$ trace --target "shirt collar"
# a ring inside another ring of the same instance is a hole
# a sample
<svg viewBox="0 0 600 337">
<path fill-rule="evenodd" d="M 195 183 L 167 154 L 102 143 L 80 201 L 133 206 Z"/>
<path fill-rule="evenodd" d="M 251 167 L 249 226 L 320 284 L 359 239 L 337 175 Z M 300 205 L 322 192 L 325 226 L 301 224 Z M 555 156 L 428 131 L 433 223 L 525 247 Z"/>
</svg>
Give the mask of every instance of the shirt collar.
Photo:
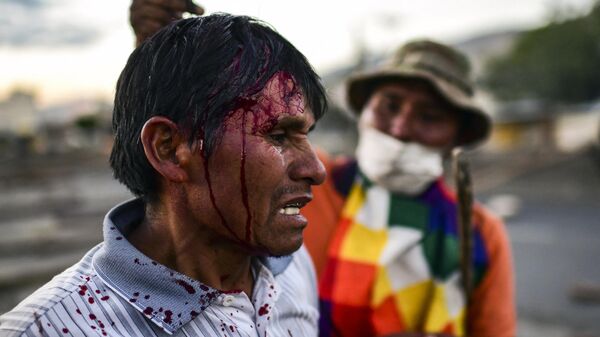
<svg viewBox="0 0 600 337">
<path fill-rule="evenodd" d="M 144 202 L 140 199 L 133 199 L 115 207 L 107 213 L 103 225 L 104 244 L 94 256 L 92 263 L 99 277 L 111 288 L 138 310 L 168 333 L 172 334 L 182 326 L 186 324 L 209 306 L 222 292 L 171 269 L 147 257 L 126 240 L 124 233 L 128 233 L 140 223 L 144 216 Z M 270 257 L 260 258 L 261 263 L 275 275 L 282 273 L 292 261 L 292 255 L 283 257 Z"/>
</svg>

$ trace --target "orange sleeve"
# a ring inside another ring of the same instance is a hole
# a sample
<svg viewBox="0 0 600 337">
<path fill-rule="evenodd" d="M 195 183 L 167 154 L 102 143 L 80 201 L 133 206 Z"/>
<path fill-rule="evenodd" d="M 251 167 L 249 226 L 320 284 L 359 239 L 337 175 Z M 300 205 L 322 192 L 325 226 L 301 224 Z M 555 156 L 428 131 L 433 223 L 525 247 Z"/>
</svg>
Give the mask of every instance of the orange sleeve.
<svg viewBox="0 0 600 337">
<path fill-rule="evenodd" d="M 302 209 L 302 214 L 308 219 L 308 225 L 304 232 L 304 242 L 314 262 L 318 280 L 326 262 L 327 254 L 329 243 L 333 236 L 344 202 L 342 196 L 337 193 L 330 173 L 336 164 L 326 154 L 321 151 L 317 151 L 319 158 L 325 166 L 327 173 L 327 177 L 324 183 L 321 185 L 313 187 L 313 200 L 307 206 Z"/>
<path fill-rule="evenodd" d="M 469 311 L 470 337 L 514 337 L 516 333 L 516 318 L 514 298 L 514 280 L 511 249 L 503 222 L 492 215 L 482 207 L 477 205 L 474 209 L 474 221 L 481 226 L 480 230 L 486 245 L 489 261 L 488 268 L 483 280 L 474 291 Z"/>
</svg>

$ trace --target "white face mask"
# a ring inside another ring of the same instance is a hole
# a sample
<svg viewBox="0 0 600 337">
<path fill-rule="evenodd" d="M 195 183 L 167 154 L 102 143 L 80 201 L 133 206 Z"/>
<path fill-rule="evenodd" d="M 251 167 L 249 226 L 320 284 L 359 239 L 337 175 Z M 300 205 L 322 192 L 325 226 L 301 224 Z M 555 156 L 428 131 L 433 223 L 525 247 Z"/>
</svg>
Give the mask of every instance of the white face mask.
<svg viewBox="0 0 600 337">
<path fill-rule="evenodd" d="M 360 169 L 367 178 L 377 184 L 393 192 L 411 195 L 417 195 L 424 191 L 429 185 L 443 174 L 442 151 L 426 147 L 416 143 L 405 143 L 370 126 L 359 126 L 359 139 L 356 156 Z"/>
</svg>

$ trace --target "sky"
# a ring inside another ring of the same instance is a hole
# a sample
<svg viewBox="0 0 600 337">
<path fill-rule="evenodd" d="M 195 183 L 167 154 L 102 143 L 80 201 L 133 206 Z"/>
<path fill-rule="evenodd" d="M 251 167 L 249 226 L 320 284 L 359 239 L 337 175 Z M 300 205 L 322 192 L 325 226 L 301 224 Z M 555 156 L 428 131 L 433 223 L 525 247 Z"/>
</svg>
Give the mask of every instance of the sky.
<svg viewBox="0 0 600 337">
<path fill-rule="evenodd" d="M 372 0 L 368 1 L 318 0 L 289 1 L 263 0 L 196 0 L 208 13 L 225 12 L 255 16 L 269 23 L 306 55 L 309 60 L 321 74 L 351 62 L 360 44 L 374 52 L 390 52 L 403 42 L 411 38 L 427 37 L 451 43 L 481 34 L 500 30 L 529 28 L 544 24 L 556 9 L 585 12 L 593 0 Z M 111 99 L 118 76 L 134 46 L 133 33 L 128 24 L 128 0 L 0 0 L 0 101 L 16 88 L 36 91 L 40 107 L 75 99 Z"/>
</svg>

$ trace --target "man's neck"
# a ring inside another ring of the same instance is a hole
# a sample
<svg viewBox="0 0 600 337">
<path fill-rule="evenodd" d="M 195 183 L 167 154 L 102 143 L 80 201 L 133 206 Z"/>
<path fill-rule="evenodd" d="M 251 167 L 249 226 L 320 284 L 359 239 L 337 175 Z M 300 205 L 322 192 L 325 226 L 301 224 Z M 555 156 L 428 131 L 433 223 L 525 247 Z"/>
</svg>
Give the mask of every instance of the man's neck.
<svg viewBox="0 0 600 337">
<path fill-rule="evenodd" d="M 201 282 L 211 287 L 224 291 L 243 291 L 251 299 L 253 286 L 252 264 L 251 256 L 235 243 L 217 236 L 204 227 L 166 207 L 147 206 L 144 220 L 126 237 L 130 243 L 144 254 L 167 267 Z"/>
</svg>

